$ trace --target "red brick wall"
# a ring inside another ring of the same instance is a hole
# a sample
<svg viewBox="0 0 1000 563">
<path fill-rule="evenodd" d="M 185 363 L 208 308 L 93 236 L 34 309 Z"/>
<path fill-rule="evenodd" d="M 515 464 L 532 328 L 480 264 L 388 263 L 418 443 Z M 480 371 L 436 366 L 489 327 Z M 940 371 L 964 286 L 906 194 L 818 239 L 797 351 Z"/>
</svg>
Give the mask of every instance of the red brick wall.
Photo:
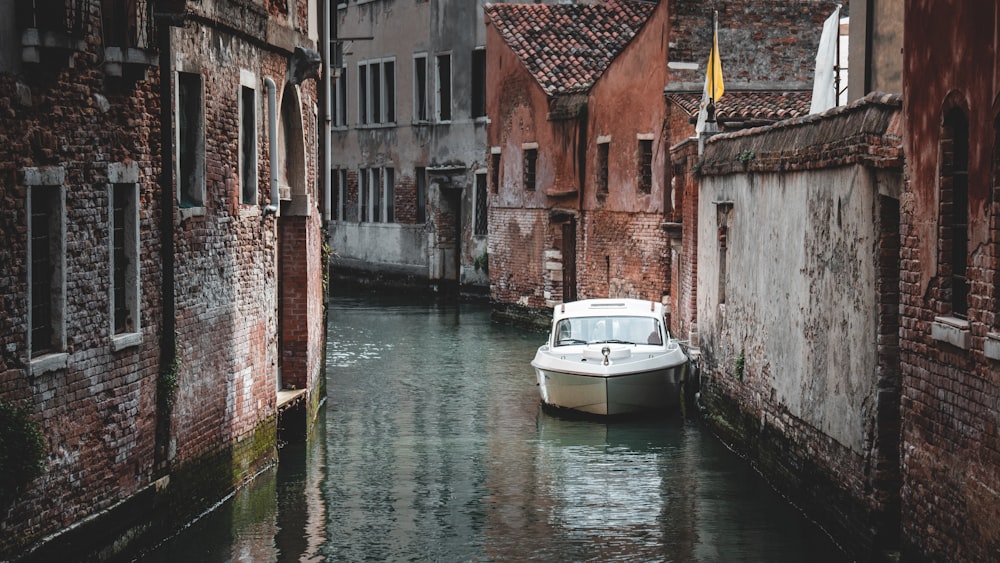
<svg viewBox="0 0 1000 563">
<path fill-rule="evenodd" d="M 67 57 L 56 57 L 41 69 L 27 65 L 20 74 L 0 74 L 0 331 L 0 398 L 25 408 L 41 428 L 47 449 L 43 473 L 9 506 L 0 507 L 0 559 L 17 556 L 28 545 L 110 507 L 149 484 L 154 477 L 156 376 L 159 370 L 160 287 L 159 174 L 158 74 L 154 67 L 146 80 L 106 80 L 100 53 L 90 50 L 72 55 L 74 68 L 67 67 Z M 67 368 L 32 375 L 27 346 L 28 312 L 25 168 L 59 166 L 65 170 L 66 290 L 65 309 Z M 115 352 L 111 346 L 108 193 L 108 164 L 136 163 L 139 172 L 141 277 L 140 281 L 141 343 Z M 88 49 L 99 41 L 100 21 L 95 11 L 83 18 Z M 106 112 L 99 104 L 108 101 Z"/>
<path fill-rule="evenodd" d="M 263 79 L 269 75 L 276 81 L 279 106 L 286 59 L 278 53 L 253 62 L 258 50 L 248 42 L 220 32 L 203 33 L 200 25 L 190 23 L 173 34 L 177 56 L 186 62 L 183 70 L 201 72 L 205 97 L 206 204 L 204 213 L 178 221 L 175 230 L 175 297 L 179 387 L 172 428 L 173 463 L 183 465 L 216 452 L 275 413 L 276 343 L 276 242 L 273 218 L 262 221 L 257 207 L 239 209 L 238 202 L 238 132 L 240 75 L 233 68 L 248 68 L 256 75 L 258 98 L 259 177 L 260 199 L 266 202 L 271 197 L 267 125 L 267 92 Z M 309 140 L 309 113 L 302 112 L 305 138 Z"/>
<path fill-rule="evenodd" d="M 738 82 L 751 83 L 763 81 L 812 83 L 815 57 L 824 21 L 833 12 L 834 4 L 803 0 L 714 0 L 710 2 L 683 0 L 670 0 L 671 48 L 670 61 L 699 62 L 701 70 L 687 71 L 671 70 L 672 80 L 703 83 L 705 63 L 711 47 L 713 8 L 718 11 L 718 42 L 723 65 L 723 74 L 728 86 Z M 843 3 L 842 18 L 849 14 L 849 3 Z"/>
<path fill-rule="evenodd" d="M 668 287 L 669 279 L 669 244 L 665 231 L 661 228 L 662 216 L 658 214 L 618 213 L 609 212 L 599 213 L 591 212 L 584 216 L 581 241 L 578 245 L 577 267 L 578 271 L 578 290 L 580 298 L 612 297 L 630 297 L 660 302 Z"/>
<path fill-rule="evenodd" d="M 543 279 L 543 259 L 544 249 L 552 247 L 553 241 L 546 233 L 547 213 L 543 210 L 493 208 L 490 213 L 489 264 L 492 298 L 502 303 L 517 303 L 527 307 L 540 309 L 545 307 L 544 285 L 538 282 Z"/>
<path fill-rule="evenodd" d="M 995 168 L 997 160 L 997 96 L 1000 91 L 995 78 L 1000 62 L 996 52 L 1000 13 L 995 3 L 950 1 L 905 3 L 903 98 L 907 125 L 905 141 L 909 174 L 901 217 L 901 306 L 902 444 L 904 475 L 902 491 L 903 538 L 907 553 L 935 560 L 992 560 L 1000 550 L 1000 429 L 996 421 L 1000 398 L 1000 361 L 986 357 L 985 348 L 998 342 L 987 335 L 1000 332 L 998 315 L 1000 256 L 998 249 L 998 195 Z M 945 184 L 939 181 L 939 152 L 944 112 L 952 106 L 962 109 L 968 119 L 969 160 L 968 181 L 969 211 L 967 273 L 969 282 L 967 350 L 933 337 L 935 319 L 952 314 L 948 287 L 951 270 L 942 254 L 946 238 L 942 221 Z"/>
<path fill-rule="evenodd" d="M 699 180 L 694 170 L 695 165 L 698 160 L 696 141 L 679 146 L 677 151 L 671 153 L 672 163 L 683 172 L 674 177 L 676 198 L 680 212 L 674 215 L 674 221 L 681 221 L 681 232 L 680 251 L 677 257 L 679 263 L 672 268 L 676 275 L 672 282 L 677 285 L 671 290 L 671 331 L 680 338 L 686 339 L 692 336 L 691 331 L 696 330 L 697 312 L 697 274 L 698 230 L 697 225 L 699 198 Z M 679 183 L 682 190 L 676 191 Z M 697 341 L 691 344 L 697 347 Z"/>
</svg>

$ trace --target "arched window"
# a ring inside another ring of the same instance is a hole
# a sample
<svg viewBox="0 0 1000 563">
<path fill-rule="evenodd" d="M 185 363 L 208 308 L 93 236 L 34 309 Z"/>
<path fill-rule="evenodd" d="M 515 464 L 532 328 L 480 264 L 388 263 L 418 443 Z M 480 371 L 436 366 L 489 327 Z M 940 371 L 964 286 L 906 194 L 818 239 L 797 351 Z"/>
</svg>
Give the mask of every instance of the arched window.
<svg viewBox="0 0 1000 563">
<path fill-rule="evenodd" d="M 941 167 L 939 187 L 940 205 L 939 257 L 942 268 L 941 273 L 945 278 L 944 299 L 950 297 L 951 315 L 965 319 L 968 312 L 968 283 L 966 275 L 968 259 L 968 175 L 969 153 L 969 129 L 968 118 L 962 109 L 954 107 L 945 112 L 940 142 L 940 159 Z"/>
</svg>

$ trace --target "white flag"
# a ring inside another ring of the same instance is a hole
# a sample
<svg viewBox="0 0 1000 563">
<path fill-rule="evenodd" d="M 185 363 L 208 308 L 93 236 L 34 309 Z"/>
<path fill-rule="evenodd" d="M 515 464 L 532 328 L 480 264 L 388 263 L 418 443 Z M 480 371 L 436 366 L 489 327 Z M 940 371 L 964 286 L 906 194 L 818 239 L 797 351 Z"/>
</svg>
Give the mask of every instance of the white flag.
<svg viewBox="0 0 1000 563">
<path fill-rule="evenodd" d="M 825 21 L 816 58 L 816 66 L 810 113 L 819 113 L 838 105 L 838 94 L 834 87 L 835 68 L 838 64 L 837 57 L 837 49 L 840 32 L 840 6 L 839 4 L 830 17 Z"/>
</svg>

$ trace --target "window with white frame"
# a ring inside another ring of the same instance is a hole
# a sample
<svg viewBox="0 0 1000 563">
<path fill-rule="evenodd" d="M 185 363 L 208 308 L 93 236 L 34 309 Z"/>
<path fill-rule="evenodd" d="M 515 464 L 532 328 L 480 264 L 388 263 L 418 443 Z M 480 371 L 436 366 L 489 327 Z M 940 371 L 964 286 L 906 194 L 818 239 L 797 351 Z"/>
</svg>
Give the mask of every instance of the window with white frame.
<svg viewBox="0 0 1000 563">
<path fill-rule="evenodd" d="M 25 168 L 25 182 L 27 189 L 28 285 L 29 290 L 28 341 L 29 356 L 32 360 L 32 370 L 36 371 L 35 359 L 65 352 L 66 341 L 64 312 L 66 295 L 65 263 L 66 259 L 65 190 L 63 185 L 65 174 L 63 167 Z"/>
<path fill-rule="evenodd" d="M 394 169 L 388 167 L 383 170 L 383 198 L 385 209 L 384 217 L 386 223 L 391 223 L 395 222 L 395 211 L 394 207 L 395 191 L 395 178 Z"/>
<path fill-rule="evenodd" d="M 203 207 L 205 203 L 205 156 L 204 115 L 202 77 L 200 73 L 178 72 L 176 84 L 176 158 L 178 193 L 178 205 L 183 208 Z"/>
<path fill-rule="evenodd" d="M 395 194 L 395 178 L 394 169 L 389 167 L 382 168 L 375 167 L 360 170 L 360 189 L 362 196 L 361 210 L 362 222 L 379 222 L 388 223 L 395 222 L 394 198 Z"/>
<path fill-rule="evenodd" d="M 368 222 L 370 217 L 369 210 L 369 174 L 367 169 L 359 169 L 358 180 L 358 218 L 359 222 Z"/>
<path fill-rule="evenodd" d="M 340 221 L 344 221 L 348 219 L 347 192 L 347 169 L 336 169 L 332 171 L 332 179 L 334 184 L 333 189 L 336 199 L 336 220 Z"/>
<path fill-rule="evenodd" d="M 334 89 L 333 113 L 332 118 L 334 127 L 345 127 L 348 125 L 347 118 L 348 69 L 345 67 L 339 70 L 339 75 L 335 81 L 333 91 Z"/>
<path fill-rule="evenodd" d="M 415 54 L 413 61 L 413 120 L 416 122 L 425 122 L 429 120 L 428 101 L 427 58 L 427 54 Z"/>
<path fill-rule="evenodd" d="M 371 209 L 369 215 L 371 222 L 382 222 L 382 185 L 381 170 L 377 168 L 368 168 L 369 179 L 368 184 L 370 192 L 369 200 Z"/>
<path fill-rule="evenodd" d="M 115 351 L 139 343 L 140 321 L 139 313 L 140 279 L 138 185 L 138 165 L 132 164 L 110 164 L 108 173 L 109 185 L 110 279 L 110 299 L 112 341 Z"/>
<path fill-rule="evenodd" d="M 373 60 L 358 62 L 359 78 L 359 123 L 366 124 L 390 124 L 396 121 L 395 78 L 395 59 L 391 58 Z"/>
<path fill-rule="evenodd" d="M 257 118 L 256 114 L 257 102 L 256 90 L 251 86 L 241 84 L 240 89 L 239 109 L 240 117 L 239 154 L 240 180 L 240 202 L 244 205 L 257 205 Z"/>
<path fill-rule="evenodd" d="M 438 121 L 450 121 L 452 118 L 452 76 L 451 53 L 438 54 L 436 58 L 437 118 Z"/>
</svg>

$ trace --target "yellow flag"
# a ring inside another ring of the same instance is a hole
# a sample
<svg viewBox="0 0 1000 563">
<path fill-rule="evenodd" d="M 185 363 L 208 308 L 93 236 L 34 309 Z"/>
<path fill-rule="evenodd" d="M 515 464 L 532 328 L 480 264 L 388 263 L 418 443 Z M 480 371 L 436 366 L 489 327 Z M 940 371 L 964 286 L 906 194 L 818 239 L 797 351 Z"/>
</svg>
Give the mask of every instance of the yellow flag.
<svg viewBox="0 0 1000 563">
<path fill-rule="evenodd" d="M 717 34 L 717 29 L 715 29 L 713 35 L 713 45 L 710 54 L 706 77 L 706 85 L 709 97 L 713 102 L 718 100 L 724 93 L 725 90 L 722 73 L 722 65 L 718 47 Z"/>
</svg>

